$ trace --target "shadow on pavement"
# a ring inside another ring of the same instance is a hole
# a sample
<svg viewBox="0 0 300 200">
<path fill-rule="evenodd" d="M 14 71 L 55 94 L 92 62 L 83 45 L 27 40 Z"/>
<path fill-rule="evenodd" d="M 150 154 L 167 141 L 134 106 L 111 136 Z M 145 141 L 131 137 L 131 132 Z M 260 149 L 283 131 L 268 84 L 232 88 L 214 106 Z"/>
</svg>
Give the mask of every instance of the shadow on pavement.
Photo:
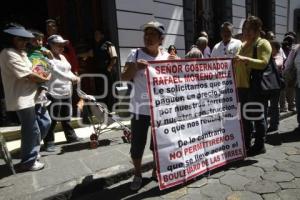
<svg viewBox="0 0 300 200">
<path fill-rule="evenodd" d="M 83 150 L 91 149 L 90 144 L 90 142 L 80 142 L 82 143 L 77 143 L 65 145 L 61 146 L 61 152 L 56 155 L 61 155 L 65 153 L 78 151 Z M 102 139 L 104 140 L 99 140 L 98 143 L 98 147 L 105 146 L 109 146 L 111 143 L 111 141 L 107 139 Z"/>
<path fill-rule="evenodd" d="M 215 174 L 221 171 L 225 171 L 234 168 L 238 168 L 244 166 L 248 166 L 253 164 L 257 162 L 256 160 L 239 160 L 241 161 L 236 161 L 225 166 L 211 171 L 196 178 L 187 182 L 187 183 L 180 185 L 161 191 L 159 189 L 157 181 L 154 181 L 157 183 L 151 183 L 153 181 L 151 178 L 143 178 L 143 185 L 139 192 L 135 192 L 130 190 L 130 181 L 114 187 L 112 188 L 105 188 L 106 183 L 104 179 L 94 180 L 90 183 L 86 184 L 82 183 L 75 188 L 70 199 L 75 200 L 86 200 L 103 199 L 118 200 L 122 199 L 131 200 L 139 200 L 149 198 L 153 198 L 161 196 L 177 190 L 190 184 L 194 182 Z M 92 181 L 87 178 L 93 178 L 91 177 L 86 177 L 86 181 L 87 180 Z M 147 186 L 150 182 L 152 185 Z"/>
<path fill-rule="evenodd" d="M 9 165 L 4 164 L 2 165 L 0 165 L 0 179 L 13 175 L 9 167 L 7 166 Z"/>
<path fill-rule="evenodd" d="M 280 133 L 280 137 L 283 143 L 296 142 L 300 141 L 300 133 L 293 131 L 289 132 Z"/>
<path fill-rule="evenodd" d="M 300 133 L 299 133 L 295 131 L 288 131 L 290 132 L 285 132 L 277 134 L 271 134 L 267 135 L 266 139 L 266 143 L 270 144 L 275 146 L 280 145 L 283 143 L 298 142 L 300 141 Z"/>
<path fill-rule="evenodd" d="M 105 179 L 102 178 L 93 180 L 93 176 L 92 175 L 88 175 L 90 176 L 87 176 L 83 179 L 81 184 L 77 185 L 72 192 L 71 198 L 69 199 L 73 199 L 78 196 L 86 195 L 90 193 L 94 193 L 96 191 L 103 190 L 104 186 L 105 188 L 106 183 Z"/>
<path fill-rule="evenodd" d="M 100 191 L 88 194 L 88 191 L 82 191 L 75 193 L 73 193 L 71 199 L 74 200 L 86 200 L 103 199 L 118 200 L 122 199 L 133 200 L 143 199 L 147 198 L 160 196 L 168 193 L 172 191 L 176 190 L 182 186 L 179 186 L 161 191 L 159 190 L 158 185 L 146 191 L 140 191 L 147 185 L 152 181 L 150 178 L 143 178 L 143 185 L 141 189 L 139 192 L 135 192 L 130 190 L 130 182 L 125 183 L 117 186 L 113 188 L 106 188 Z M 76 196 L 79 195 L 81 196 Z"/>
</svg>

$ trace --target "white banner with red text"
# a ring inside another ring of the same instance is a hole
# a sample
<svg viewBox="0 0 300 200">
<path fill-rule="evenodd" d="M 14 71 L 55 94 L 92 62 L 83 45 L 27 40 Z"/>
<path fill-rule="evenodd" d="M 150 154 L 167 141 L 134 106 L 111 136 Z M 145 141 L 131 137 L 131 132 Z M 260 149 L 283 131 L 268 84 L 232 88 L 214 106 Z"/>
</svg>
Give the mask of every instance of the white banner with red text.
<svg viewBox="0 0 300 200">
<path fill-rule="evenodd" d="M 154 150 L 158 174 L 159 186 L 161 190 L 183 183 L 210 170 L 214 169 L 236 160 L 243 159 L 245 155 L 244 145 L 242 131 L 239 114 L 236 89 L 233 70 L 231 59 L 199 59 L 195 60 L 189 60 L 155 61 L 151 62 L 147 69 L 147 79 L 148 91 L 150 99 L 152 135 L 154 144 Z"/>
</svg>

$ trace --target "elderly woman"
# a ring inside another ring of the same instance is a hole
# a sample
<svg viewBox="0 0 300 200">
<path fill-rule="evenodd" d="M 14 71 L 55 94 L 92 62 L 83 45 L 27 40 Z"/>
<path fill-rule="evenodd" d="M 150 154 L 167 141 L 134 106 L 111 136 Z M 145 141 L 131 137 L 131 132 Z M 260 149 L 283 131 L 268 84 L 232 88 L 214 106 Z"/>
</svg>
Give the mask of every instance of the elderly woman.
<svg viewBox="0 0 300 200">
<path fill-rule="evenodd" d="M 196 45 L 192 45 L 189 51 L 185 56 L 185 58 L 203 58 L 203 55 L 201 51 Z"/>
<path fill-rule="evenodd" d="M 198 38 L 196 42 L 197 47 L 201 50 L 202 53 L 204 58 L 210 58 L 210 50 L 208 50 L 209 46 L 208 48 L 208 38 L 203 36 L 202 36 Z"/>
<path fill-rule="evenodd" d="M 28 58 L 26 52 L 26 46 L 29 41 L 29 39 L 35 37 L 23 27 L 18 25 L 12 25 L 4 30 L 7 37 L 7 41 L 9 42 L 8 46 L 1 51 L 0 58 L 0 64 L 5 96 L 6 106 L 8 111 L 16 111 L 18 117 L 21 123 L 21 170 L 28 171 L 36 171 L 44 168 L 44 163 L 39 162 L 40 141 L 46 133 L 40 129 L 39 113 L 36 113 L 35 101 L 38 85 L 37 83 L 41 83 L 49 80 L 50 77 L 45 78 L 33 72 L 32 71 L 32 64 Z M 44 130 L 48 129 L 47 124 L 44 124 Z"/>
<path fill-rule="evenodd" d="M 53 35 L 48 38 L 48 43 L 51 51 L 54 57 L 52 61 L 53 70 L 51 79 L 48 83 L 48 88 L 49 98 L 52 102 L 49 107 L 50 114 L 52 119 L 52 122 L 49 131 L 47 135 L 44 139 L 45 149 L 48 152 L 54 152 L 56 149 L 54 143 L 54 130 L 58 120 L 60 121 L 68 143 L 73 142 L 82 141 L 77 136 L 74 130 L 71 126 L 70 121 L 72 114 L 72 105 L 71 101 L 72 93 L 72 83 L 76 83 L 79 82 L 79 77 L 78 77 L 72 73 L 70 64 L 67 60 L 62 54 L 64 50 L 64 46 L 68 44 L 68 40 L 64 40 L 60 35 Z"/>
<path fill-rule="evenodd" d="M 242 116 L 245 144 L 248 156 L 264 153 L 266 152 L 265 145 L 266 127 L 266 123 L 264 115 L 264 109 L 266 106 L 266 102 L 265 97 L 256 90 L 253 90 L 250 83 L 251 81 L 251 71 L 256 70 L 264 70 L 268 63 L 271 56 L 272 49 L 270 44 L 267 40 L 260 38 L 260 32 L 262 28 L 262 23 L 259 18 L 254 16 L 249 16 L 245 22 L 245 25 L 243 29 L 243 35 L 245 40 L 240 49 L 237 55 L 234 60 L 236 75 L 236 81 L 238 92 L 239 100 L 241 104 L 242 108 L 241 112 Z M 251 125 L 252 121 L 249 120 L 249 117 L 254 118 L 255 136 L 255 142 L 253 146 L 251 146 L 251 133 L 252 135 Z M 251 109 L 261 110 L 254 113 L 249 114 L 244 112 L 244 105 L 247 103 L 252 103 Z M 257 104 L 253 108 L 253 103 Z"/>
<path fill-rule="evenodd" d="M 144 47 L 140 49 L 136 49 L 132 50 L 128 57 L 125 65 L 125 69 L 121 77 L 123 81 L 128 81 L 133 80 L 134 84 L 134 95 L 131 99 L 132 112 L 133 116 L 131 120 L 132 138 L 131 147 L 130 151 L 132 160 L 134 165 L 134 177 L 130 187 L 131 190 L 137 190 L 141 187 L 142 183 L 141 165 L 142 159 L 143 154 L 146 143 L 147 138 L 147 134 L 150 123 L 150 115 L 149 100 L 147 92 L 145 69 L 149 63 L 146 61 L 160 60 L 175 59 L 175 56 L 172 56 L 165 52 L 160 49 L 164 36 L 165 31 L 164 26 L 160 23 L 156 21 L 151 21 L 143 26 L 144 36 Z M 154 168 L 152 175 L 155 176 L 157 171 Z M 151 139 L 150 149 L 153 150 L 152 140 Z"/>
</svg>

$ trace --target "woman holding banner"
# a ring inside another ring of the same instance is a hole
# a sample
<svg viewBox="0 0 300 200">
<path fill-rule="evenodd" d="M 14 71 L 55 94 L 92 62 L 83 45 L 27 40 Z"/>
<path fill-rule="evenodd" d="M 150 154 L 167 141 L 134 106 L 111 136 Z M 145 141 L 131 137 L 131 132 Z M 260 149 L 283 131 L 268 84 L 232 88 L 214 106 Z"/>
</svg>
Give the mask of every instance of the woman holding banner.
<svg viewBox="0 0 300 200">
<path fill-rule="evenodd" d="M 131 147 L 130 151 L 135 171 L 133 180 L 130 186 L 130 190 L 138 190 L 142 185 L 142 179 L 141 168 L 142 158 L 147 139 L 147 134 L 150 123 L 150 104 L 147 92 L 147 87 L 145 71 L 148 65 L 147 61 L 175 59 L 175 56 L 171 56 L 166 52 L 161 50 L 160 47 L 164 38 L 165 30 L 164 25 L 157 21 L 151 21 L 142 26 L 144 33 L 143 37 L 145 46 L 142 48 L 132 50 L 128 57 L 125 65 L 125 69 L 120 78 L 124 81 L 129 81 L 133 80 L 133 96 L 131 99 L 131 107 L 132 117 L 131 122 L 132 136 Z M 152 175 L 156 177 L 156 171 L 154 167 Z M 150 148 L 153 151 L 152 137 L 151 139 Z"/>
<path fill-rule="evenodd" d="M 241 117 L 243 125 L 245 144 L 248 156 L 264 153 L 266 151 L 264 143 L 265 143 L 266 129 L 266 123 L 264 115 L 264 110 L 267 103 L 265 99 L 264 95 L 260 94 L 259 91 L 253 89 L 251 82 L 251 73 L 254 70 L 264 70 L 268 63 L 271 56 L 272 49 L 270 44 L 267 40 L 260 38 L 260 32 L 262 29 L 262 21 L 257 17 L 252 16 L 248 17 L 243 26 L 243 35 L 245 40 L 240 49 L 237 56 L 234 59 L 236 78 L 239 99 L 241 106 Z M 254 121 L 255 135 L 254 134 L 255 142 L 253 146 L 251 146 L 252 132 L 251 126 Z M 254 110 L 250 111 L 250 109 L 256 109 Z M 246 109 L 249 109 L 248 113 Z"/>
</svg>

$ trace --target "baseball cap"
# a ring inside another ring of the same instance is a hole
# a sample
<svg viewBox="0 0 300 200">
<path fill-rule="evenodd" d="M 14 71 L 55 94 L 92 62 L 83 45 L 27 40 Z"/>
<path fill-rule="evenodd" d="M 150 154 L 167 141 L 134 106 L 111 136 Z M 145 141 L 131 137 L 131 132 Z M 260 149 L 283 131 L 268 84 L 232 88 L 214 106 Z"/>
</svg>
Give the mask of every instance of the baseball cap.
<svg viewBox="0 0 300 200">
<path fill-rule="evenodd" d="M 64 39 L 59 35 L 53 35 L 49 37 L 48 36 L 47 42 L 50 43 L 55 43 L 64 44 L 68 44 L 69 42 L 69 41 Z"/>
<path fill-rule="evenodd" d="M 142 26 L 141 28 L 143 31 L 148 28 L 153 28 L 157 30 L 158 31 L 163 35 L 165 34 L 165 29 L 163 24 L 157 21 L 151 21 L 147 23 Z"/>
<path fill-rule="evenodd" d="M 23 26 L 12 26 L 2 31 L 4 32 L 11 35 L 25 38 L 34 38 L 34 35 L 30 32 L 26 30 Z"/>
</svg>

